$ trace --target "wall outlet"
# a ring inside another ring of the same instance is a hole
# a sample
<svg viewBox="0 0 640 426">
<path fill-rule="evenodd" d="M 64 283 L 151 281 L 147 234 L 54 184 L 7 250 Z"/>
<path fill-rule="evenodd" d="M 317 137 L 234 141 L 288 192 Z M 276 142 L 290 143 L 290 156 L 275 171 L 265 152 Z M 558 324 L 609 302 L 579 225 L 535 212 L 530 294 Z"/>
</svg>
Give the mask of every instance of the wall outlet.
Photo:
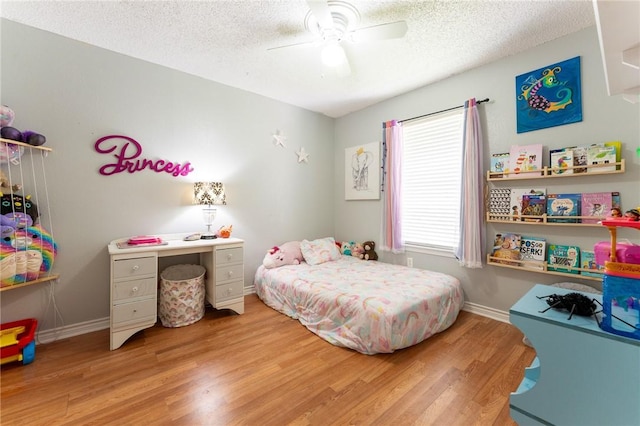
<svg viewBox="0 0 640 426">
<path fill-rule="evenodd" d="M 409 267 L 413 267 L 413 258 L 409 257 L 407 257 L 407 266 Z"/>
</svg>

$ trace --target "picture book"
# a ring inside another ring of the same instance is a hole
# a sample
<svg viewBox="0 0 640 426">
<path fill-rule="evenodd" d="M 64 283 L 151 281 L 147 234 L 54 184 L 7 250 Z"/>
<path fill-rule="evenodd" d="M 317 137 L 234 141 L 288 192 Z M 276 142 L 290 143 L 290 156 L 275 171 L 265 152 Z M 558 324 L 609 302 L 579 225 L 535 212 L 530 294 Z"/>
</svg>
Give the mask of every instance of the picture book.
<svg viewBox="0 0 640 426">
<path fill-rule="evenodd" d="M 510 213 L 512 221 L 521 221 L 522 207 L 522 199 L 523 195 L 546 195 L 546 188 L 511 188 L 510 199 Z"/>
<path fill-rule="evenodd" d="M 546 195 L 538 195 L 524 194 L 522 197 L 522 211 L 521 211 L 523 222 L 542 222 L 543 220 L 542 216 L 546 213 Z M 529 216 L 539 216 L 539 218 L 533 217 L 526 217 Z"/>
<path fill-rule="evenodd" d="M 580 250 L 578 246 L 568 245 L 548 244 L 548 262 L 547 264 L 548 270 L 575 274 L 579 274 L 579 270 L 573 268 L 579 268 L 580 262 Z"/>
<path fill-rule="evenodd" d="M 492 154 L 491 159 L 490 173 L 501 173 L 498 175 L 493 176 L 495 177 L 503 177 L 502 173 L 509 173 L 509 153 L 499 153 L 495 154 Z"/>
<path fill-rule="evenodd" d="M 491 256 L 502 259 L 510 260 L 512 261 L 505 261 L 495 260 L 496 263 L 509 264 L 507 265 L 519 266 L 520 262 L 512 262 L 520 259 L 521 236 L 519 234 L 507 233 L 503 233 L 501 234 L 497 234 L 494 242 Z"/>
<path fill-rule="evenodd" d="M 621 204 L 620 192 L 612 192 L 612 208 L 616 208 L 622 211 Z"/>
<path fill-rule="evenodd" d="M 605 146 L 604 144 L 590 145 L 587 150 L 587 164 L 590 166 L 594 165 L 616 163 L 616 146 Z M 612 166 L 596 167 L 591 167 L 588 169 L 588 173 L 599 173 L 609 171 L 616 171 L 616 165 L 610 165 Z"/>
<path fill-rule="evenodd" d="M 587 166 L 587 146 L 576 146 L 571 148 L 573 151 L 573 164 L 574 166 L 573 173 L 586 173 L 587 169 L 581 166 Z"/>
<path fill-rule="evenodd" d="M 523 261 L 522 266 L 527 268 L 540 270 L 544 270 L 544 263 L 546 259 L 546 243 L 545 239 L 536 237 L 523 236 L 521 237 L 520 258 Z"/>
<path fill-rule="evenodd" d="M 592 224 L 597 223 L 606 217 L 610 216 L 612 204 L 612 192 L 594 192 L 592 193 L 582 193 L 581 205 L 581 209 L 582 223 L 590 223 Z M 585 219 L 586 216 L 595 216 L 595 219 Z"/>
<path fill-rule="evenodd" d="M 516 146 L 512 146 L 509 155 L 509 178 L 529 178 L 538 174 L 535 173 L 527 173 L 538 170 L 542 170 L 542 144 L 534 144 L 536 145 Z"/>
<path fill-rule="evenodd" d="M 603 144 L 607 147 L 614 147 L 616 150 L 616 162 L 620 162 L 621 161 L 622 153 L 622 145 L 621 141 L 609 141 L 611 142 L 606 142 Z"/>
<path fill-rule="evenodd" d="M 587 276 L 602 277 L 602 273 L 604 273 L 604 266 L 597 265 L 595 258 L 595 252 L 588 250 L 581 250 L 580 255 L 580 268 L 587 269 L 595 271 L 601 271 L 601 273 L 597 273 L 586 271 L 581 271 L 581 274 Z"/>
<path fill-rule="evenodd" d="M 574 163 L 574 157 L 573 150 L 569 148 L 563 148 L 559 149 L 550 150 L 550 167 L 552 175 L 567 174 L 573 174 L 573 168 L 568 167 L 573 167 Z"/>
<path fill-rule="evenodd" d="M 492 188 L 489 190 L 488 211 L 491 219 L 498 220 L 503 220 L 507 221 L 511 219 L 510 212 L 511 189 L 507 188 Z"/>
<path fill-rule="evenodd" d="M 549 194 L 547 197 L 547 222 L 578 223 L 578 218 L 569 218 L 572 216 L 579 216 L 582 195 L 578 193 L 574 194 Z"/>
</svg>

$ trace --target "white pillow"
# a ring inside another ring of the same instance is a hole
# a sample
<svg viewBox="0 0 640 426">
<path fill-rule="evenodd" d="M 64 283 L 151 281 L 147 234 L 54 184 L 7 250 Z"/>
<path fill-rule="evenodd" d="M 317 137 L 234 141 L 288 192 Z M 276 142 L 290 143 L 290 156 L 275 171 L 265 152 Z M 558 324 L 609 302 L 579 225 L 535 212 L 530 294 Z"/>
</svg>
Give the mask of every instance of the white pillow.
<svg viewBox="0 0 640 426">
<path fill-rule="evenodd" d="M 303 256 L 306 262 L 311 265 L 315 265 L 330 261 L 338 260 L 341 256 L 341 253 L 335 243 L 335 239 L 332 237 L 327 237 L 325 238 L 317 239 L 312 241 L 304 240 L 300 242 L 300 248 Z"/>
</svg>

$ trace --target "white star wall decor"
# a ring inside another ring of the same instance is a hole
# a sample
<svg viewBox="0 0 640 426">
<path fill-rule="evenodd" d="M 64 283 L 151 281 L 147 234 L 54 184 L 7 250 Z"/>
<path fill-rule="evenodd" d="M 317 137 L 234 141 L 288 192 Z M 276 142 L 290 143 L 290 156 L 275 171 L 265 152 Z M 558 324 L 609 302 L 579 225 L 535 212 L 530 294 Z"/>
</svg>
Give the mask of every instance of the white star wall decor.
<svg viewBox="0 0 640 426">
<path fill-rule="evenodd" d="M 284 148 L 286 147 L 285 140 L 286 142 L 286 136 L 279 130 L 278 129 L 274 135 L 273 133 L 273 138 L 275 146 L 280 146 Z"/>
<path fill-rule="evenodd" d="M 301 147 L 299 151 L 295 151 L 298 156 L 298 163 L 299 163 L 303 162 L 308 163 L 308 161 L 309 153 L 305 152 L 305 151 L 304 147 Z"/>
</svg>

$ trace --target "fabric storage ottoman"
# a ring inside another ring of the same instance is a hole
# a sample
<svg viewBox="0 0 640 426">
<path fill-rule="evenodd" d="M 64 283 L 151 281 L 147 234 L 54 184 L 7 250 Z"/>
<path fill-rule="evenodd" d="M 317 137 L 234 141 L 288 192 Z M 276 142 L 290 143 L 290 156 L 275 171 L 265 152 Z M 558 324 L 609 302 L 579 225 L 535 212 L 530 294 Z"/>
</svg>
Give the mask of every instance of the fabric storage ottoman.
<svg viewBox="0 0 640 426">
<path fill-rule="evenodd" d="M 184 264 L 186 265 L 176 265 L 168 267 L 162 271 L 159 295 L 159 317 L 163 327 L 180 327 L 192 324 L 200 320 L 204 315 L 205 292 L 204 277 L 207 269 L 200 265 Z"/>
</svg>

